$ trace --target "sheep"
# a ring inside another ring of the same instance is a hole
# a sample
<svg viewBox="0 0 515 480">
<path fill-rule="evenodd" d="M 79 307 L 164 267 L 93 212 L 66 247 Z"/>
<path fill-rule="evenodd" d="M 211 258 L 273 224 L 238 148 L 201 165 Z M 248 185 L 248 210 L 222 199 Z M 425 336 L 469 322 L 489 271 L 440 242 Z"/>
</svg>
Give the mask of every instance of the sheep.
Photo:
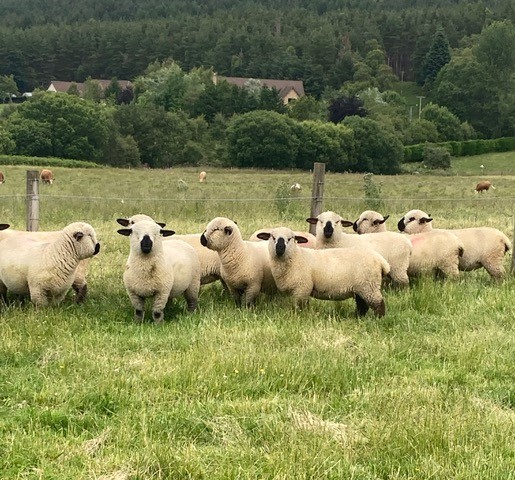
<svg viewBox="0 0 515 480">
<path fill-rule="evenodd" d="M 385 316 L 385 303 L 381 292 L 382 278 L 391 271 L 388 262 L 377 252 L 363 248 L 338 248 L 323 250 L 302 249 L 297 246 L 308 239 L 296 235 L 290 228 L 280 227 L 267 232 L 260 233 L 259 238 L 268 242 L 272 273 L 279 290 L 293 296 L 297 307 L 307 303 L 309 297 L 325 300 L 343 300 L 354 296 L 358 315 L 364 315 L 370 307 L 379 316 Z"/>
<path fill-rule="evenodd" d="M 300 183 L 296 182 L 290 186 L 290 190 L 295 191 L 301 191 L 302 189 Z"/>
<path fill-rule="evenodd" d="M 307 218 L 309 224 L 316 224 L 316 243 L 318 249 L 341 247 L 357 247 L 368 248 L 374 250 L 383 256 L 390 265 L 390 269 L 389 276 L 395 285 L 404 286 L 409 284 L 408 270 L 412 248 L 410 241 L 403 235 L 393 232 L 384 232 L 380 234 L 372 235 L 360 235 L 348 234 L 344 232 L 342 227 L 353 226 L 352 222 L 345 220 L 339 215 L 330 211 L 322 213 L 315 218 Z"/>
<path fill-rule="evenodd" d="M 6 183 L 5 182 L 5 177 L 4 173 L 0 171 L 0 184 Z"/>
<path fill-rule="evenodd" d="M 412 253 L 409 264 L 408 273 L 408 277 L 415 277 L 426 274 L 433 273 L 438 276 L 456 277 L 459 275 L 458 264 L 460 256 L 463 254 L 463 245 L 455 236 L 448 232 L 440 232 L 435 235 L 434 232 L 429 234 L 427 233 L 416 236 L 412 235 L 406 235 L 412 245 Z M 353 226 L 354 230 L 361 234 L 367 234 L 387 232 L 385 223 L 389 216 L 384 216 L 377 212 L 369 210 L 363 212 Z"/>
<path fill-rule="evenodd" d="M 193 247 L 197 254 L 199 259 L 201 271 L 201 285 L 209 284 L 221 279 L 221 266 L 220 259 L 217 252 L 205 248 L 201 245 L 200 240 L 201 234 L 185 234 L 181 235 L 174 235 L 170 237 L 165 237 L 164 240 L 167 241 L 181 240 L 187 243 Z M 154 221 L 150 216 L 142 214 L 137 214 L 127 218 L 118 218 L 117 221 L 121 226 L 130 226 L 139 221 L 143 220 Z M 159 222 L 155 222 L 159 225 L 164 228 L 166 224 Z"/>
<path fill-rule="evenodd" d="M 487 191 L 491 188 L 495 190 L 495 188 L 491 182 L 487 180 L 485 181 L 481 181 L 478 183 L 477 184 L 475 188 L 475 193 L 483 193 L 483 191 Z"/>
<path fill-rule="evenodd" d="M 294 231 L 295 236 L 302 236 L 308 240 L 306 243 L 299 243 L 299 247 L 307 248 L 316 249 L 316 238 L 312 233 L 306 232 Z M 249 241 L 260 241 L 259 234 L 263 232 L 269 232 L 272 228 L 266 229 L 260 229 L 256 231 L 249 237 Z"/>
<path fill-rule="evenodd" d="M 75 272 L 72 288 L 75 292 L 74 301 L 78 304 L 82 303 L 86 300 L 88 291 L 87 274 L 91 258 L 87 258 L 80 261 Z M 57 231 L 27 231 L 11 229 L 7 230 L 0 227 L 0 241 L 10 237 L 25 238 L 41 241 L 55 241 L 61 234 L 61 230 Z M 8 228 L 9 224 L 3 224 Z"/>
<path fill-rule="evenodd" d="M 43 183 L 53 184 L 54 178 L 54 176 L 51 170 L 47 169 L 43 169 L 40 173 L 40 179 L 42 182 Z"/>
<path fill-rule="evenodd" d="M 32 302 L 37 306 L 46 306 L 52 302 L 59 303 L 63 300 L 67 292 L 74 282 L 76 270 L 80 262 L 97 254 L 100 249 L 100 245 L 97 241 L 95 230 L 88 223 L 76 222 L 70 224 L 57 234 L 53 240 L 39 240 L 33 237 L 15 235 L 5 239 L 0 244 L 0 295 L 5 301 L 8 290 L 21 296 L 29 294 Z"/>
<path fill-rule="evenodd" d="M 497 229 L 490 227 L 474 227 L 458 229 L 433 229 L 432 224 L 433 218 L 422 210 L 415 209 L 408 212 L 402 217 L 398 223 L 399 230 L 409 233 L 446 232 L 454 234 L 462 243 L 464 247 L 464 251 L 463 255 L 459 260 L 459 270 L 464 271 L 469 271 L 484 267 L 493 279 L 500 280 L 504 275 L 504 256 L 512 247 L 509 239 L 504 233 Z"/>
<path fill-rule="evenodd" d="M 163 312 L 168 300 L 183 294 L 187 302 L 188 311 L 194 311 L 197 307 L 200 284 L 200 266 L 197 255 L 191 246 L 181 241 L 171 242 L 163 242 L 162 236 L 170 236 L 176 232 L 169 230 L 165 230 L 153 221 L 143 220 L 134 224 L 129 228 L 119 229 L 118 233 L 125 236 L 130 236 L 130 251 L 123 277 L 124 284 L 131 303 L 134 308 L 134 319 L 138 324 L 144 321 L 145 298 L 153 298 L 152 313 L 154 323 L 161 323 L 164 319 Z"/>
<path fill-rule="evenodd" d="M 206 179 L 207 173 L 205 171 L 201 171 L 199 174 L 199 182 L 202 183 L 206 181 Z"/>
<path fill-rule="evenodd" d="M 236 223 L 224 217 L 217 217 L 209 222 L 200 238 L 202 245 L 218 253 L 221 263 L 221 277 L 227 286 L 237 306 L 252 307 L 260 292 L 275 293 L 277 289 L 271 271 L 268 250 L 266 243 L 245 241 L 242 238 L 241 233 Z"/>
</svg>

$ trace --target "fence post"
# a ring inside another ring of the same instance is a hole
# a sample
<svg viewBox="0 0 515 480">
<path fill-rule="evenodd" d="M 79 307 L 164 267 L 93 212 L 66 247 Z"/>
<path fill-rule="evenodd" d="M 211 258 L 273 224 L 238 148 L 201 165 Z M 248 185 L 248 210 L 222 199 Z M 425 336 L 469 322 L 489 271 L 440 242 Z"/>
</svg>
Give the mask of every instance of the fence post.
<svg viewBox="0 0 515 480">
<path fill-rule="evenodd" d="M 35 170 L 30 170 L 26 172 L 26 194 L 27 216 L 27 231 L 37 231 L 39 227 L 39 171 Z"/>
<path fill-rule="evenodd" d="M 316 217 L 322 212 L 323 208 L 323 197 L 325 174 L 325 163 L 315 162 L 313 172 L 312 200 L 311 205 L 311 213 L 310 217 Z M 309 228 L 309 232 L 314 235 L 316 234 L 316 225 L 310 224 Z"/>
</svg>

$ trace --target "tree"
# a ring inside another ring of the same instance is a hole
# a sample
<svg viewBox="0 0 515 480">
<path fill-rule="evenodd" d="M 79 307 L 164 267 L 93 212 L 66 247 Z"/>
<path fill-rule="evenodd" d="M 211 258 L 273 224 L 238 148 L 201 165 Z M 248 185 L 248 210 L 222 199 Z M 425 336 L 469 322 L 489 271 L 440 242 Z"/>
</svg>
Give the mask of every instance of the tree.
<svg viewBox="0 0 515 480">
<path fill-rule="evenodd" d="M 0 75 L 0 99 L 3 103 L 7 99 L 10 103 L 12 100 L 12 96 L 19 94 L 18 88 L 13 75 Z"/>
<path fill-rule="evenodd" d="M 293 120 L 275 112 L 265 111 L 255 111 L 233 117 L 227 129 L 227 149 L 230 163 L 235 166 L 242 167 L 273 168 L 281 169 L 294 167 L 299 145 L 299 141 L 295 133 Z"/>
<path fill-rule="evenodd" d="M 421 114 L 422 118 L 431 122 L 435 125 L 439 135 L 439 141 L 461 140 L 463 132 L 462 133 L 461 123 L 457 116 L 450 111 L 446 107 L 437 105 L 429 102 L 422 110 Z"/>
<path fill-rule="evenodd" d="M 98 81 L 91 79 L 89 76 L 84 83 L 83 98 L 90 101 L 98 103 L 102 100 L 103 96 L 102 89 Z"/>
<path fill-rule="evenodd" d="M 439 28 L 435 33 L 429 50 L 426 56 L 423 68 L 424 82 L 427 85 L 431 85 L 436 78 L 438 73 L 451 59 L 449 43 L 445 34 L 442 28 Z"/>
<path fill-rule="evenodd" d="M 339 97 L 333 100 L 328 107 L 329 113 L 329 122 L 338 123 L 345 119 L 346 117 L 353 116 L 365 117 L 368 113 L 364 106 L 364 102 L 356 96 L 350 97 Z"/>
</svg>

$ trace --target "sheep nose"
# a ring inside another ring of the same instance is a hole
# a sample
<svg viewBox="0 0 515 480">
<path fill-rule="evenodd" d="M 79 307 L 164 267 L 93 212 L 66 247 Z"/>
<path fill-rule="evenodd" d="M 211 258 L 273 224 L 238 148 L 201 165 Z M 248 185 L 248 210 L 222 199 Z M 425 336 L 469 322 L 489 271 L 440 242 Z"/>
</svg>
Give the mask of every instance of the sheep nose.
<svg viewBox="0 0 515 480">
<path fill-rule="evenodd" d="M 285 242 L 283 238 L 279 238 L 277 241 L 276 246 L 276 255 L 280 257 L 284 255 L 286 247 Z"/>
<path fill-rule="evenodd" d="M 150 253 L 150 252 L 152 249 L 153 243 L 149 236 L 147 235 L 145 235 L 141 241 L 140 244 L 142 252 L 146 254 Z"/>
<path fill-rule="evenodd" d="M 403 232 L 405 229 L 404 219 L 402 218 L 401 218 L 398 223 L 397 226 L 399 231 Z"/>
<path fill-rule="evenodd" d="M 331 222 L 327 222 L 325 226 L 324 225 L 324 230 L 323 230 L 325 238 L 331 238 L 333 234 L 334 230 L 334 229 Z"/>
<path fill-rule="evenodd" d="M 353 224 L 353 228 L 354 232 L 356 232 L 357 234 L 358 230 L 358 225 L 356 220 Z"/>
<path fill-rule="evenodd" d="M 98 243 L 96 243 L 94 253 L 94 255 L 97 255 L 99 253 L 100 249 L 100 244 Z"/>
<path fill-rule="evenodd" d="M 207 239 L 204 234 L 204 233 L 203 233 L 200 238 L 200 242 L 202 245 L 202 246 L 206 247 L 208 242 L 207 243 Z"/>
</svg>

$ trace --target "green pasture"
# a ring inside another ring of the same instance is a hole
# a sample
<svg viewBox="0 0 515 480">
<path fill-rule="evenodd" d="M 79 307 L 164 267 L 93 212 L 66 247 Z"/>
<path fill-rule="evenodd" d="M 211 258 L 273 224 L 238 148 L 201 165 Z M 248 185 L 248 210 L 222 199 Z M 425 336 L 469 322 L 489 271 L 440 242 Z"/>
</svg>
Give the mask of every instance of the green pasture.
<svg viewBox="0 0 515 480">
<path fill-rule="evenodd" d="M 71 294 L 60 306 L 37 310 L 28 302 L 13 301 L 0 310 L 0 479 L 360 479 L 515 479 L 515 386 L 513 368 L 515 361 L 515 279 L 509 276 L 501 283 L 492 283 L 485 271 L 465 272 L 458 281 L 417 280 L 406 290 L 385 289 L 387 316 L 355 318 L 353 301 L 336 302 L 313 301 L 303 312 L 296 312 L 287 296 L 261 297 L 253 310 L 238 310 L 217 283 L 202 287 L 198 311 L 189 315 L 181 298 L 166 308 L 164 326 L 137 325 L 121 279 L 129 248 L 128 239 L 117 234 L 115 218 L 145 212 L 180 233 L 200 232 L 214 216 L 227 216 L 237 221 L 245 237 L 258 228 L 283 224 L 306 230 L 312 179 L 309 172 L 207 169 L 207 183 L 198 183 L 199 167 L 162 170 L 72 169 L 54 167 L 55 185 L 40 185 L 40 229 L 55 229 L 81 219 L 94 225 L 103 248 L 92 262 L 88 278 L 90 295 L 85 305 L 73 305 Z M 373 177 L 380 190 L 379 198 L 365 198 L 362 174 L 326 174 L 324 206 L 354 221 L 363 209 L 373 208 L 391 216 L 387 227 L 393 231 L 400 216 L 411 208 L 422 208 L 433 215 L 436 227 L 491 225 L 512 237 L 515 206 L 515 173 L 507 168 L 515 153 L 485 156 L 477 166 L 470 160 L 455 159 L 451 175 L 420 174 Z M 7 182 L 0 186 L 0 221 L 22 230 L 25 226 L 25 178 L 27 166 L 2 166 Z M 497 188 L 482 195 L 473 194 L 475 183 L 487 177 Z M 304 189 L 293 195 L 288 187 L 298 181 Z M 506 162 L 501 176 L 495 163 Z M 485 172 L 474 172 L 483 163 Z"/>
</svg>

